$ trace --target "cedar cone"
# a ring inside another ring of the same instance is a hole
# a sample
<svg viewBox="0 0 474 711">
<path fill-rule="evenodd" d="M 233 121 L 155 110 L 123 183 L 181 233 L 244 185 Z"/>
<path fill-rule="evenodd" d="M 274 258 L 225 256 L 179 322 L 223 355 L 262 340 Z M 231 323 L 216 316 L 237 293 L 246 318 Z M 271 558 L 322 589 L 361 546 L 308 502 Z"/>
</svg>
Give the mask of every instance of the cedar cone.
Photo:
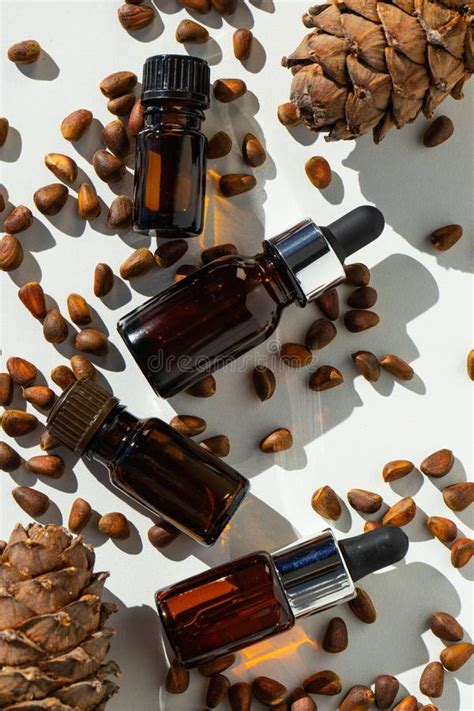
<svg viewBox="0 0 474 711">
<path fill-rule="evenodd" d="M 294 75 L 291 91 L 291 100 L 310 130 L 329 132 L 326 141 L 353 139 L 373 129 L 374 140 L 377 144 L 394 125 L 399 128 L 414 120 L 422 110 L 429 119 L 438 105 L 450 95 L 457 99 L 463 99 L 462 87 L 474 70 L 474 4 L 468 0 L 396 0 L 385 2 L 373 0 L 331 0 L 327 4 L 314 6 L 303 17 L 304 26 L 313 29 L 290 56 L 283 58 L 283 65 L 291 68 Z"/>
<path fill-rule="evenodd" d="M 93 573 L 94 555 L 91 547 L 83 543 L 82 537 L 73 537 L 63 528 L 54 524 L 43 525 L 35 523 L 24 527 L 20 524 L 16 525 L 7 544 L 0 544 L 0 708 L 5 711 L 102 711 L 110 697 L 117 692 L 118 686 L 106 677 L 120 672 L 114 661 L 103 663 L 115 631 L 104 625 L 110 614 L 117 610 L 114 604 L 101 602 L 102 589 L 109 573 Z"/>
</svg>

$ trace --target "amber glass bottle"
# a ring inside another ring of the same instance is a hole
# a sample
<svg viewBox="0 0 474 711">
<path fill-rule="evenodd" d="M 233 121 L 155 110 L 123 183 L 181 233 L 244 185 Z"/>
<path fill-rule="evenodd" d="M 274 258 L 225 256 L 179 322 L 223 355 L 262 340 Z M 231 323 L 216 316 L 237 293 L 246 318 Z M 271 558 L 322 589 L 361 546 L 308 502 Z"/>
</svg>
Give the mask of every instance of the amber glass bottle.
<svg viewBox="0 0 474 711">
<path fill-rule="evenodd" d="M 118 330 L 141 369 L 159 395 L 169 397 L 199 381 L 208 371 L 217 369 L 265 340 L 275 330 L 284 307 L 296 299 L 296 292 L 290 281 L 281 276 L 271 255 L 260 254 L 253 258 L 230 257 L 215 261 L 160 294 L 119 321 Z"/>
<path fill-rule="evenodd" d="M 209 106 L 210 73 L 208 63 L 201 59 L 184 55 L 160 55 L 148 58 L 144 66 L 142 100 L 144 107 L 144 127 L 137 137 L 136 152 L 134 200 L 134 230 L 166 237 L 179 236 L 192 236 L 200 233 L 203 226 L 206 170 L 206 151 L 207 141 L 201 129 L 205 109 Z"/>
<path fill-rule="evenodd" d="M 271 557 L 268 553 L 259 552 L 213 569 L 156 594 L 156 602 L 170 642 L 179 660 L 189 666 L 195 666 L 220 654 L 224 654 L 292 627 L 295 619 L 281 583 L 275 573 L 275 568 Z"/>
<path fill-rule="evenodd" d="M 313 614 L 353 598 L 355 594 L 354 582 L 368 574 L 401 560 L 407 552 L 408 539 L 401 529 L 388 526 L 338 543 L 330 530 L 309 539 L 299 542 L 273 554 L 258 552 L 220 566 L 156 593 L 156 604 L 168 639 L 179 661 L 187 667 L 192 667 L 217 657 L 237 650 L 289 629 L 295 624 L 296 618 Z"/>
<path fill-rule="evenodd" d="M 262 252 L 252 257 L 230 256 L 221 258 L 205 266 L 120 319 L 117 329 L 148 380 L 159 396 L 169 397 L 194 384 L 207 374 L 225 365 L 265 340 L 275 331 L 284 308 L 293 302 L 302 306 L 345 278 L 343 263 L 345 258 L 377 237 L 384 227 L 383 216 L 375 207 L 365 206 L 352 211 L 329 226 L 320 228 L 308 219 L 264 243 Z"/>
<path fill-rule="evenodd" d="M 203 544 L 210 545 L 215 542 L 244 497 L 249 487 L 249 482 L 231 467 L 156 417 L 140 420 L 126 410 L 117 399 L 91 381 L 78 381 L 62 395 L 49 415 L 47 425 L 51 434 L 77 454 L 99 461 L 108 467 L 112 482 L 121 490 L 153 512 L 162 516 L 181 531 Z"/>
</svg>

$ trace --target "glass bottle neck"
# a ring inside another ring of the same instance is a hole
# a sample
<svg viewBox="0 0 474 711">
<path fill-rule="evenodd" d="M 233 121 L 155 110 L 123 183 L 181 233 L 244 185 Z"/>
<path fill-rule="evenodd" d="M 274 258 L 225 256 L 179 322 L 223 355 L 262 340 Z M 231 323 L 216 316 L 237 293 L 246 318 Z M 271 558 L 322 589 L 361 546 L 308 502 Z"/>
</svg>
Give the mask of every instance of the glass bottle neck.
<svg viewBox="0 0 474 711">
<path fill-rule="evenodd" d="M 107 465 L 111 465 L 119 455 L 122 449 L 130 440 L 130 439 L 137 430 L 139 419 L 127 411 L 123 405 L 118 404 L 108 415 L 100 428 L 92 438 L 88 445 L 85 453 L 88 458 L 93 459 Z"/>
<path fill-rule="evenodd" d="M 152 128 L 156 126 L 166 126 L 183 129 L 194 130 L 200 130 L 202 122 L 205 117 L 203 110 L 198 104 L 192 102 L 167 99 L 145 104 L 144 123 L 146 128 Z"/>
<path fill-rule="evenodd" d="M 284 267 L 283 263 L 279 264 L 273 259 L 271 253 L 263 252 L 254 256 L 255 261 L 263 272 L 267 280 L 271 283 L 279 302 L 284 306 L 291 304 L 296 300 L 297 296 L 293 285 Z"/>
</svg>

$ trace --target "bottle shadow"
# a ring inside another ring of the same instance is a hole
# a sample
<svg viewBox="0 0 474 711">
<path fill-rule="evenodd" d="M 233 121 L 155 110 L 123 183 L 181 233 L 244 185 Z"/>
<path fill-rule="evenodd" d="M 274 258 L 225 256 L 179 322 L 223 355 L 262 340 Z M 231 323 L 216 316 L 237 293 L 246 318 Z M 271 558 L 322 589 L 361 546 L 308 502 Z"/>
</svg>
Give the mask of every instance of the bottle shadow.
<svg viewBox="0 0 474 711">
<path fill-rule="evenodd" d="M 341 676 L 344 690 L 335 702 L 340 702 L 349 688 L 356 684 L 371 685 L 376 677 L 382 673 L 398 675 L 428 663 L 430 656 L 423 637 L 427 627 L 426 622 L 434 610 L 445 610 L 456 616 L 460 610 L 460 600 L 454 587 L 438 570 L 424 563 L 401 563 L 392 568 L 371 576 L 361 582 L 361 586 L 367 590 L 377 609 L 377 621 L 371 625 L 366 625 L 355 618 L 345 604 L 299 621 L 291 631 L 241 651 L 237 664 L 229 672 L 242 680 L 251 680 L 254 676 L 267 674 L 282 681 L 290 689 L 300 686 L 305 678 L 316 670 L 331 669 Z M 349 645 L 347 651 L 338 655 L 326 653 L 319 644 L 329 620 L 336 614 L 343 618 L 348 628 Z M 455 679 L 457 675 L 452 675 L 453 683 L 446 684 L 443 696 L 443 706 L 451 711 L 459 711 L 459 691 Z M 317 696 L 318 710 L 325 711 L 334 708 L 335 701 Z M 397 697 L 398 701 L 410 692 L 418 696 L 418 689 L 406 690 L 402 685 Z M 404 604 L 400 609 L 400 590 L 404 596 Z M 380 667 L 380 650 L 383 650 L 383 668 Z"/>
<path fill-rule="evenodd" d="M 286 518 L 260 499 L 250 493 L 246 497 L 219 539 L 218 543 L 210 547 L 199 545 L 187 536 L 181 535 L 168 546 L 160 550 L 160 554 L 172 561 L 181 561 L 193 556 L 204 562 L 207 566 L 212 567 L 256 550 L 267 550 L 272 551 L 281 548 L 298 539 L 298 534 Z M 148 509 L 132 499 L 113 484 L 106 468 L 99 463 L 83 458 L 83 462 L 88 471 L 108 490 L 138 513 L 147 517 L 150 521 L 150 527 L 160 518 L 151 513 Z M 70 465 L 71 470 L 78 459 L 73 454 Z M 124 547 L 125 552 L 135 552 Z M 95 539 L 100 534 L 95 533 Z M 96 545 L 96 540 L 91 541 Z"/>
<path fill-rule="evenodd" d="M 430 661 L 430 654 L 423 638 L 428 626 L 428 621 L 434 610 L 449 611 L 454 617 L 460 613 L 461 605 L 456 589 L 437 569 L 425 563 L 417 562 L 407 564 L 401 563 L 392 569 L 371 576 L 361 582 L 361 586 L 370 594 L 378 612 L 377 621 L 368 628 L 361 622 L 352 618 L 348 620 L 349 640 L 356 639 L 357 655 L 351 647 L 351 666 L 344 665 L 345 676 L 344 683 L 350 686 L 356 683 L 371 683 L 379 673 L 399 674 L 426 664 Z M 447 686 L 443 695 L 443 706 L 454 711 L 459 708 L 459 690 L 456 684 Z M 380 649 L 384 654 L 384 669 L 380 669 Z M 387 624 L 392 619 L 396 614 L 396 624 Z M 418 690 L 412 689 L 417 696 Z"/>
<path fill-rule="evenodd" d="M 355 378 L 359 377 L 350 357 L 351 353 L 361 349 L 368 350 L 379 356 L 392 352 L 411 362 L 420 355 L 416 345 L 407 332 L 411 322 L 434 305 L 438 298 L 438 288 L 429 271 L 414 258 L 395 253 L 371 269 L 373 286 L 381 288 L 376 309 L 382 324 L 368 331 L 356 334 L 349 333 L 339 319 L 337 337 L 329 346 L 315 353 L 310 368 L 292 369 L 282 364 L 279 354 L 280 344 L 286 342 L 302 342 L 307 328 L 320 314 L 311 303 L 304 309 L 289 307 L 283 317 L 275 337 L 216 373 L 217 392 L 214 397 L 199 401 L 182 392 L 169 401 L 177 413 L 195 414 L 204 418 L 209 425 L 205 437 L 224 433 L 232 440 L 229 462 L 247 477 L 251 477 L 276 464 L 289 471 L 304 468 L 307 462 L 304 447 L 354 414 L 364 403 L 354 385 Z M 323 364 L 337 367 L 344 374 L 344 383 L 339 387 L 320 393 L 311 391 L 308 386 L 310 372 Z M 275 393 L 270 400 L 260 403 L 253 389 L 251 374 L 256 364 L 265 364 L 274 371 L 277 384 Z M 262 438 L 279 427 L 287 427 L 293 434 L 294 444 L 291 449 L 277 454 L 263 454 L 257 446 Z M 383 372 L 376 390 L 385 398 L 397 387 L 410 388 L 414 396 L 424 394 L 424 385 L 420 379 L 409 382 L 395 381 L 393 377 Z M 239 252 L 250 253 L 258 251 L 257 245 L 249 246 L 239 244 Z M 342 285 L 339 289 L 342 306 L 351 289 Z M 228 407 L 239 391 L 239 407 Z M 400 304 L 401 280 L 404 299 Z"/>
<path fill-rule="evenodd" d="M 471 136 L 469 112 L 467 106 L 474 98 L 474 87 L 467 85 L 465 101 L 446 100 L 441 109 L 453 120 L 456 130 L 452 138 L 436 148 L 426 148 L 421 140 L 427 124 L 420 118 L 411 126 L 400 131 L 392 130 L 380 145 L 374 145 L 369 135 L 356 141 L 354 149 L 342 164 L 358 172 L 360 189 L 369 202 L 376 204 L 384 213 L 387 223 L 416 249 L 429 254 L 444 268 L 472 272 L 474 267 L 471 249 L 471 241 L 468 234 L 448 252 L 438 252 L 430 242 L 429 235 L 433 230 L 451 223 L 461 224 L 466 231 L 472 223 L 472 197 L 474 186 L 474 174 L 472 170 L 472 150 L 474 145 L 471 137 L 471 151 L 466 145 L 465 136 Z M 463 180 L 447 179 L 446 162 L 456 167 L 456 175 L 463 176 Z"/>
</svg>

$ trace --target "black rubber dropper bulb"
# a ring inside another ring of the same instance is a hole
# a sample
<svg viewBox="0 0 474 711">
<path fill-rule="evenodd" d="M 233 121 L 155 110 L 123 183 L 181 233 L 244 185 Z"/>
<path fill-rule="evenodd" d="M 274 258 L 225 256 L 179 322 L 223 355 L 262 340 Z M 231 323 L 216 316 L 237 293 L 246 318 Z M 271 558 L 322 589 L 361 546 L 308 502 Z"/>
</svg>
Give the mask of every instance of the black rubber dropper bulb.
<svg viewBox="0 0 474 711">
<path fill-rule="evenodd" d="M 353 580 L 357 581 L 369 574 L 393 564 L 404 558 L 408 550 L 409 542 L 405 533 L 399 528 L 391 526 L 383 526 L 374 530 L 339 542 L 339 546 Z"/>
<path fill-rule="evenodd" d="M 326 227 L 321 228 L 325 236 L 341 261 L 344 262 L 346 258 L 350 256 L 375 240 L 383 231 L 385 224 L 384 216 L 377 208 L 367 205 L 359 207 L 344 215 L 340 218 Z"/>
</svg>

